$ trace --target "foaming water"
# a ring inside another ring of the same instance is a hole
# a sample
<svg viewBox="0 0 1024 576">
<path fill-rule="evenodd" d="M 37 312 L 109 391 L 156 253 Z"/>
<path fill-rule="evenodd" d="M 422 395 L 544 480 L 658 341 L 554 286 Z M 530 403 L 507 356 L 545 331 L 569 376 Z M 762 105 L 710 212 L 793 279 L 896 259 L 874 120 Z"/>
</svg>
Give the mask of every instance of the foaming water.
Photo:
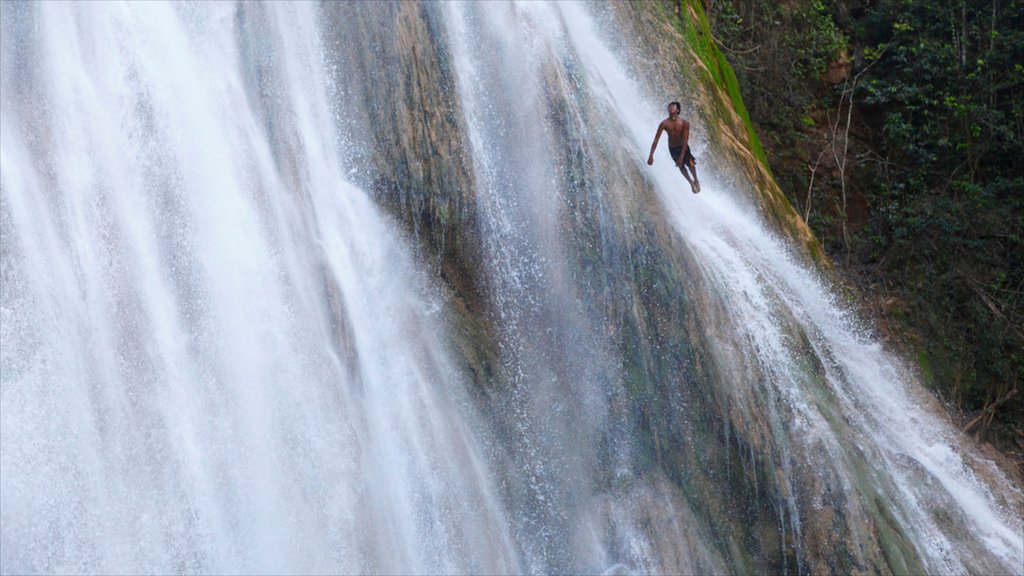
<svg viewBox="0 0 1024 576">
<path fill-rule="evenodd" d="M 367 198 L 338 172 L 338 150 L 317 32 L 315 7 L 308 4 L 4 4 L 0 206 L 2 229 L 2 568 L 4 572 L 213 572 L 217 573 L 502 572 L 517 570 L 501 511 L 482 460 L 462 377 L 446 348 L 436 300 L 398 236 Z"/>
</svg>

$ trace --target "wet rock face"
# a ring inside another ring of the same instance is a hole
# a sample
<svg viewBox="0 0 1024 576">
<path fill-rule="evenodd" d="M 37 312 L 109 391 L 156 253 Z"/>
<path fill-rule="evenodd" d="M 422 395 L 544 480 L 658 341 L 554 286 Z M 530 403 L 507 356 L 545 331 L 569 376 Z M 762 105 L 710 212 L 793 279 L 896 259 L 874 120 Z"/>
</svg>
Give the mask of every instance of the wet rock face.
<svg viewBox="0 0 1024 576">
<path fill-rule="evenodd" d="M 336 100 L 345 103 L 337 108 L 348 150 L 349 173 L 399 220 L 425 251 L 425 256 L 473 313 L 480 313 L 478 298 L 481 266 L 476 222 L 473 175 L 468 162 L 461 110 L 438 6 L 431 3 L 388 2 L 329 2 L 322 5 L 325 41 L 331 62 Z"/>
<path fill-rule="evenodd" d="M 763 418 L 741 420 L 722 391 L 729 385 L 706 350 L 704 319 L 710 306 L 696 266 L 661 213 L 649 182 L 615 143 L 617 127 L 601 120 L 600 104 L 575 91 L 571 68 L 554 60 L 546 68 L 543 90 L 547 106 L 536 120 L 547 125 L 557 168 L 558 230 L 575 297 L 584 305 L 584 315 L 617 361 L 609 378 L 622 381 L 608 396 L 610 418 L 628 437 L 602 429 L 594 468 L 601 493 L 630 492 L 661 477 L 675 487 L 665 495 L 698 526 L 689 536 L 694 551 L 705 550 L 687 565 L 711 569 L 727 565 L 780 570 L 801 564 L 785 504 L 788 494 L 776 481 L 774 449 Z M 346 102 L 340 119 L 351 142 L 352 171 L 420 244 L 454 294 L 457 346 L 481 389 L 514 385 L 507 358 L 501 357 L 500 324 L 488 311 L 496 309 L 482 253 L 474 177 L 458 91 L 439 6 L 432 4 L 392 3 L 327 3 L 323 8 L 327 16 L 326 44 L 331 47 L 338 97 Z M 625 482 L 612 473 L 623 441 L 631 444 L 630 480 Z M 674 523 L 648 497 L 641 506 L 665 525 Z M 514 429 L 510 415 L 496 415 L 498 429 Z M 666 544 L 657 554 L 668 562 L 679 553 Z M 571 374 L 573 359 L 565 359 L 564 373 Z M 530 498 L 513 490 L 508 498 Z"/>
</svg>

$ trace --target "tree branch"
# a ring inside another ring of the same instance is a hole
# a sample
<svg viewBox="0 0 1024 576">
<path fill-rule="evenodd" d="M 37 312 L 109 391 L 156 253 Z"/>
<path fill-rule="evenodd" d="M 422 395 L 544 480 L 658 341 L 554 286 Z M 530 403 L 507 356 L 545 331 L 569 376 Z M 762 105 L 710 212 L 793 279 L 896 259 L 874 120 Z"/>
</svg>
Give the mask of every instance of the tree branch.
<svg viewBox="0 0 1024 576">
<path fill-rule="evenodd" d="M 1001 397 L 985 406 L 980 414 L 972 420 L 963 428 L 963 432 L 968 433 L 983 421 L 987 421 L 985 428 L 990 424 L 997 408 L 998 408 L 1014 397 L 1019 392 L 1016 386 Z"/>
</svg>

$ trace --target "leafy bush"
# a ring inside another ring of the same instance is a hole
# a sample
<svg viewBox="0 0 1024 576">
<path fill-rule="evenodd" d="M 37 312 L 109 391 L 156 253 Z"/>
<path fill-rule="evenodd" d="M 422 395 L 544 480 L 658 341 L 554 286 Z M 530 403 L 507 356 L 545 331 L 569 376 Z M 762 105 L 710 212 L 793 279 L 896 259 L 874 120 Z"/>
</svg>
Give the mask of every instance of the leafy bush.
<svg viewBox="0 0 1024 576">
<path fill-rule="evenodd" d="M 1024 452 L 1024 390 L 1007 399 L 1024 378 L 1024 126 L 1024 1 L 832 0 L 791 0 L 781 4 L 762 0 L 734 0 L 710 3 L 709 12 L 713 33 L 735 69 L 751 120 L 759 132 L 776 178 L 852 282 L 875 294 L 878 312 L 888 318 L 897 336 L 916 342 L 935 388 L 966 413 L 988 410 L 975 430 L 992 429 L 1005 448 L 1019 441 Z M 819 79 L 822 71 L 846 49 L 853 61 L 846 80 L 831 86 Z M 848 209 L 848 197 L 861 203 L 858 216 Z M 829 161 L 838 141 L 843 163 Z"/>
</svg>

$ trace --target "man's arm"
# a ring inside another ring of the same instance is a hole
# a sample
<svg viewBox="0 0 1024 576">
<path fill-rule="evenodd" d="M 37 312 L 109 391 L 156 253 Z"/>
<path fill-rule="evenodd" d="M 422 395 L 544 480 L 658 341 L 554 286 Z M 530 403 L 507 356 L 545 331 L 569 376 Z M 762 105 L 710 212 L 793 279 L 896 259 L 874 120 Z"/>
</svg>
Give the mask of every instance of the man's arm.
<svg viewBox="0 0 1024 576">
<path fill-rule="evenodd" d="M 654 140 L 652 144 L 647 164 L 652 166 L 653 162 L 653 155 L 659 141 L 661 135 L 664 130 L 664 120 L 658 127 Z"/>
</svg>

